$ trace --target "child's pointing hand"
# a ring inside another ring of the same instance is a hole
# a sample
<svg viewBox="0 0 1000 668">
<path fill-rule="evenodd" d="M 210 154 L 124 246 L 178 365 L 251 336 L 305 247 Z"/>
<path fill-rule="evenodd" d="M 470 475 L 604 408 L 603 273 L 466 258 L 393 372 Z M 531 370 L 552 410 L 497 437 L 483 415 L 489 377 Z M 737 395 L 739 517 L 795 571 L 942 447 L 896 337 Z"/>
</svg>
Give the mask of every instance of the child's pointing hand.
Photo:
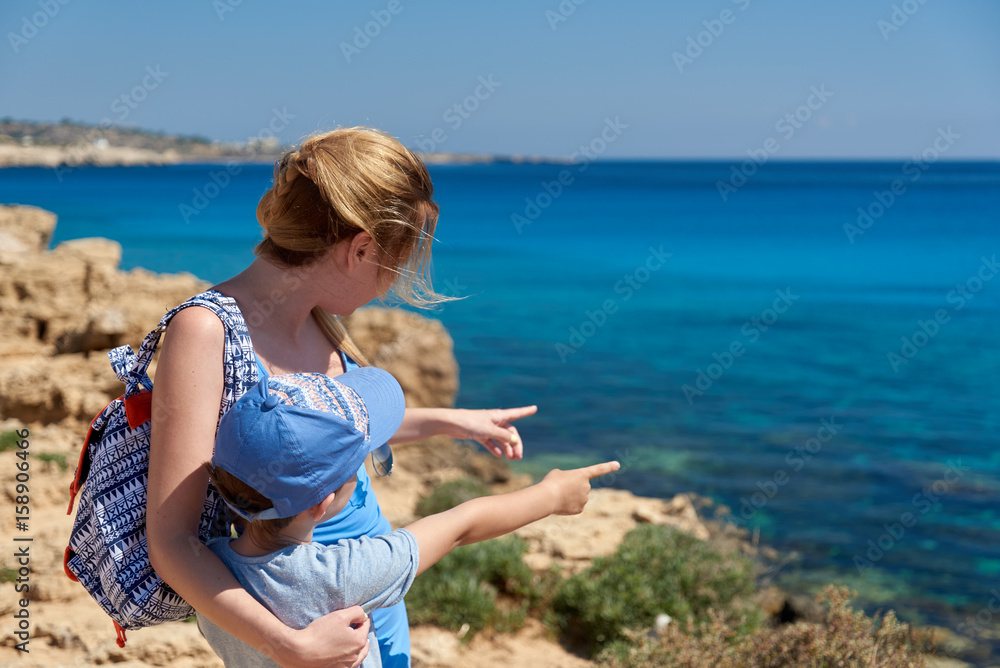
<svg viewBox="0 0 1000 668">
<path fill-rule="evenodd" d="M 545 476 L 540 484 L 548 486 L 556 493 L 556 506 L 552 514 L 565 515 L 579 514 L 584 508 L 588 499 L 592 479 L 618 470 L 621 466 L 616 460 L 591 466 L 567 471 L 556 469 L 551 471 Z"/>
</svg>

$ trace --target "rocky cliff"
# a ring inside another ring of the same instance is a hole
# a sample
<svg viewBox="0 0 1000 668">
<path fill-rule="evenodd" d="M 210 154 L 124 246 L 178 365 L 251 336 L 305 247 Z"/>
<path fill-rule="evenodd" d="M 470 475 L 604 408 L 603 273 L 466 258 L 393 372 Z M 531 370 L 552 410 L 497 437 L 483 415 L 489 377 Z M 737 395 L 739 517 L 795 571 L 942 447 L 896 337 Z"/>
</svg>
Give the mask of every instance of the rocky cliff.
<svg viewBox="0 0 1000 668">
<path fill-rule="evenodd" d="M 0 626 L 0 658 L 25 666 L 86 665 L 98 664 L 200 666 L 221 666 L 192 624 L 168 624 L 132 633 L 125 649 L 116 647 L 111 623 L 83 589 L 63 575 L 62 555 L 73 520 L 65 512 L 73 470 L 90 419 L 123 390 L 108 365 L 106 350 L 127 343 L 135 348 L 169 308 L 209 286 L 190 274 L 156 275 L 142 269 L 120 270 L 121 246 L 107 239 L 79 239 L 48 249 L 56 221 L 54 214 L 32 207 L 2 206 L 0 210 L 0 431 L 28 429 L 31 455 L 30 520 L 31 552 L 31 653 L 16 652 L 12 624 Z M 574 572 L 599 555 L 611 553 L 627 531 L 641 521 L 673 524 L 704 538 L 710 533 L 686 495 L 667 501 L 639 498 L 620 490 L 598 489 L 582 517 L 549 519 L 520 531 L 531 547 L 527 562 L 540 570 L 555 562 Z M 401 311 L 371 308 L 356 312 L 346 324 L 368 358 L 397 376 L 411 406 L 452 406 L 458 386 L 458 370 L 449 335 L 439 322 Z M 501 491 L 529 484 L 527 476 L 515 476 L 503 461 L 445 437 L 397 447 L 394 475 L 375 483 L 385 513 L 396 527 L 411 520 L 416 499 L 440 482 L 471 474 Z M 479 641 L 462 648 L 452 633 L 430 628 L 413 629 L 414 661 L 417 665 L 467 665 L 474 654 L 478 666 L 535 663 L 572 666 L 589 664 L 550 642 L 535 624 L 516 635 Z M 15 450 L 0 451 L 0 483 L 7 508 L 15 501 Z M 0 617 L 10 620 L 19 596 L 6 582 L 0 587 Z M 8 549 L 0 560 L 6 575 L 18 566 Z M 13 526 L 4 521 L 5 545 L 13 545 Z"/>
</svg>

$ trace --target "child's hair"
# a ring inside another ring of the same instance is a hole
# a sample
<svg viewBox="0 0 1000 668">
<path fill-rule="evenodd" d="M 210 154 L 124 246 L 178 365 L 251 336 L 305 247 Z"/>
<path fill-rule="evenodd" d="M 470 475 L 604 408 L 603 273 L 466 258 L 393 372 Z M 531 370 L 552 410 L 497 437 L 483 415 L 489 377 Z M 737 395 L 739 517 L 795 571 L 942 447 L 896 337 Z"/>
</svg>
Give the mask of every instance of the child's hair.
<svg viewBox="0 0 1000 668">
<path fill-rule="evenodd" d="M 219 493 L 230 505 L 250 513 L 256 513 L 274 506 L 272 502 L 250 486 L 224 469 L 206 463 L 205 467 Z M 227 507 L 226 511 L 230 521 L 249 533 L 251 541 L 261 549 L 274 550 L 294 543 L 282 539 L 281 531 L 291 523 L 293 517 L 262 520 L 248 522 Z"/>
</svg>

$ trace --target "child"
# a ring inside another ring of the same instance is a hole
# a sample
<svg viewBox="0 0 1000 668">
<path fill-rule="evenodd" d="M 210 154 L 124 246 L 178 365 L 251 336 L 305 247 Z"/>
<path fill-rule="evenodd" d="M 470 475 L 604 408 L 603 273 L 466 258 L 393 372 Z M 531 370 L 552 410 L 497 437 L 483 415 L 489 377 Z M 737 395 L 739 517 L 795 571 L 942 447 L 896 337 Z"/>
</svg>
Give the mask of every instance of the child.
<svg viewBox="0 0 1000 668">
<path fill-rule="evenodd" d="M 618 469 L 617 461 L 570 471 L 553 470 L 537 485 L 509 494 L 475 499 L 382 536 L 345 540 L 327 547 L 311 541 L 314 527 L 334 516 L 349 503 L 361 463 L 372 452 L 376 470 L 387 473 L 392 461 L 384 446 L 401 425 L 405 407 L 402 391 L 392 375 L 374 367 L 362 367 L 333 378 L 315 372 L 268 376 L 246 393 L 220 421 L 210 473 L 215 485 L 233 511 L 248 522 L 239 538 L 217 538 L 208 544 L 249 592 L 290 627 L 302 628 L 325 613 L 359 604 L 366 612 L 401 601 L 414 578 L 456 547 L 496 537 L 553 514 L 569 515 L 581 512 L 587 500 L 591 479 Z M 203 634 L 227 666 L 277 666 L 267 655 L 226 633 L 199 613 L 198 620 Z M 362 666 L 380 666 L 376 627 L 370 630 L 370 652 Z"/>
</svg>

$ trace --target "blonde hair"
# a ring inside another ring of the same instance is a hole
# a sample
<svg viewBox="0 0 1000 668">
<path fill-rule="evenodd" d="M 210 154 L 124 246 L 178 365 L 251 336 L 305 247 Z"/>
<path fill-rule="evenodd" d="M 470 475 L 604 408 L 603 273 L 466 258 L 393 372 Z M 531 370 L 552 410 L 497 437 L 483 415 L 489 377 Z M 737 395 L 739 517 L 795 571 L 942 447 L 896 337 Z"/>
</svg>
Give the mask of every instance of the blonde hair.
<svg viewBox="0 0 1000 668">
<path fill-rule="evenodd" d="M 440 207 L 433 200 L 433 187 L 426 167 L 420 158 L 387 133 L 368 127 L 350 127 L 310 136 L 297 149 L 287 152 L 275 166 L 273 186 L 262 196 L 257 208 L 257 218 L 265 233 L 254 253 L 290 268 L 305 267 L 320 258 L 330 247 L 363 231 L 371 235 L 378 249 L 380 265 L 379 278 L 386 272 L 396 273 L 391 292 L 400 300 L 417 307 L 427 307 L 450 299 L 434 292 L 430 279 L 431 245 Z M 317 308 L 312 313 L 330 341 L 363 365 L 367 363 L 336 317 Z"/>
<path fill-rule="evenodd" d="M 273 503 L 255 489 L 224 469 L 206 463 L 205 468 L 217 490 L 227 503 L 251 514 L 273 507 Z M 295 543 L 282 536 L 281 532 L 293 521 L 293 517 L 282 518 L 249 522 L 227 507 L 226 511 L 229 521 L 248 532 L 250 541 L 262 549 L 273 551 Z"/>
</svg>

